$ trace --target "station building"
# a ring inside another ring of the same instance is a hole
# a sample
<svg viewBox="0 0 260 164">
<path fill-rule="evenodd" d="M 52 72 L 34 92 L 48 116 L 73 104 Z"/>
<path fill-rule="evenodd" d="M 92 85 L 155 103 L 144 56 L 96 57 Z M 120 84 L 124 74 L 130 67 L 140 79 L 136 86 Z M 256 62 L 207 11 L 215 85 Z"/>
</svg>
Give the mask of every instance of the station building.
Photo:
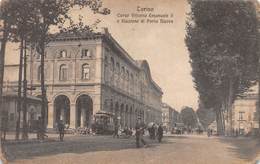
<svg viewBox="0 0 260 164">
<path fill-rule="evenodd" d="M 55 128 L 58 120 L 63 120 L 68 124 L 70 128 L 85 127 L 90 127 L 93 122 L 93 118 L 94 114 L 101 111 L 104 112 L 113 113 L 119 120 L 121 127 L 127 127 L 134 128 L 136 119 L 140 117 L 145 123 L 154 122 L 161 123 L 162 109 L 162 97 L 163 93 L 160 87 L 153 81 L 148 62 L 144 60 L 134 60 L 119 44 L 111 35 L 106 28 L 101 33 L 81 33 L 79 35 L 68 33 L 57 34 L 46 47 L 45 58 L 45 80 L 47 97 L 48 101 L 47 118 L 47 128 Z M 30 94 L 36 97 L 41 95 L 40 84 L 41 77 L 40 72 L 41 68 L 40 63 L 40 56 L 35 50 L 31 49 L 26 53 L 30 55 L 27 66 L 27 73 L 28 87 L 35 88 Z M 13 70 L 16 65 L 8 69 Z"/>
</svg>

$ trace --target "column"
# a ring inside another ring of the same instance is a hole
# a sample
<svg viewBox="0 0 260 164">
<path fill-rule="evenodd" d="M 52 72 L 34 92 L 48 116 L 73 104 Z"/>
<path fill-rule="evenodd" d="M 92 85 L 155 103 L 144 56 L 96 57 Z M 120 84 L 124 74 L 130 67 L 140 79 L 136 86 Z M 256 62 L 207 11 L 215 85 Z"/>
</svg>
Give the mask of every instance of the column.
<svg viewBox="0 0 260 164">
<path fill-rule="evenodd" d="M 53 105 L 54 104 L 50 103 L 48 105 L 48 123 L 47 128 L 52 128 L 55 126 L 54 123 L 55 125 L 54 120 L 54 111 L 53 113 L 54 109 Z"/>
<path fill-rule="evenodd" d="M 125 126 L 129 127 L 129 124 L 128 121 L 129 123 L 128 118 L 128 110 L 126 110 L 125 113 Z"/>
<path fill-rule="evenodd" d="M 74 104 L 70 104 L 70 128 L 76 128 L 76 105 Z"/>
<path fill-rule="evenodd" d="M 80 127 L 84 127 L 84 121 L 85 121 L 84 117 L 85 113 L 84 115 L 85 112 L 83 108 L 81 108 L 80 111 L 81 111 L 80 120 Z"/>
<path fill-rule="evenodd" d="M 132 128 L 133 127 L 132 124 L 132 110 L 130 110 L 129 115 L 129 127 Z"/>
</svg>

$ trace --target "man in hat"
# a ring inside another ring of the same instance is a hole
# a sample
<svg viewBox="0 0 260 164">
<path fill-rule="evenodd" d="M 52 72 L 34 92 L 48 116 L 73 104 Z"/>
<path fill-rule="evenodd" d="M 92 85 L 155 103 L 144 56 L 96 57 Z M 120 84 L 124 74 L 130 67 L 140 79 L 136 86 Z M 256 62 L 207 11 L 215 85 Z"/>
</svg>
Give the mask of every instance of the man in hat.
<svg viewBox="0 0 260 164">
<path fill-rule="evenodd" d="M 158 140 L 160 143 L 163 137 L 163 129 L 161 123 L 158 128 L 158 134 L 157 132 L 158 138 Z"/>
<path fill-rule="evenodd" d="M 138 118 L 135 128 L 136 130 L 136 147 L 139 148 L 140 148 L 140 141 L 142 142 L 145 147 L 146 147 L 146 143 L 143 138 L 145 126 L 141 121 L 141 118 Z"/>
<path fill-rule="evenodd" d="M 63 122 L 63 120 L 60 120 L 58 123 L 58 128 L 60 141 L 63 141 L 65 130 L 65 126 Z"/>
<path fill-rule="evenodd" d="M 114 129 L 113 138 L 117 137 L 118 139 L 119 137 L 119 133 L 118 135 L 119 128 L 119 124 L 118 119 L 115 115 L 114 120 Z"/>
</svg>

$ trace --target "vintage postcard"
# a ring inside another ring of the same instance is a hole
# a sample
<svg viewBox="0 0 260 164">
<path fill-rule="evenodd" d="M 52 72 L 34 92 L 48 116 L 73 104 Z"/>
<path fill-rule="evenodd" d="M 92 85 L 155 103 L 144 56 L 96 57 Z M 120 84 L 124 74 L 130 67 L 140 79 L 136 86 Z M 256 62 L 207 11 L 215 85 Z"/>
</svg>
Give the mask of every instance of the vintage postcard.
<svg viewBox="0 0 260 164">
<path fill-rule="evenodd" d="M 160 164 L 233 164 L 260 163 L 260 111 L 259 101 L 260 97 L 260 57 L 260 0 L 254 0 L 0 0 L 0 131 L 0 164 L 12 163 L 31 164 Z"/>
</svg>

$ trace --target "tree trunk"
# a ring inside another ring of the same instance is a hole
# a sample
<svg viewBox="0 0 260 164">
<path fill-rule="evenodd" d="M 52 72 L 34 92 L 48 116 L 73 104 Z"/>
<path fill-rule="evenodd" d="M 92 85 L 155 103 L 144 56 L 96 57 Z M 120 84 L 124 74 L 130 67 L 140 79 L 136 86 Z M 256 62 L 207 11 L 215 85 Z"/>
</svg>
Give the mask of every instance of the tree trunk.
<svg viewBox="0 0 260 164">
<path fill-rule="evenodd" d="M 21 38 L 20 49 L 20 56 L 19 67 L 19 71 L 18 88 L 18 98 L 17 107 L 18 117 L 16 121 L 17 121 L 16 124 L 16 140 L 19 140 L 20 136 L 20 122 L 21 118 L 20 120 L 21 110 L 22 98 L 21 94 L 22 86 L 22 76 L 23 60 L 23 46 L 24 40 L 25 39 Z"/>
<path fill-rule="evenodd" d="M 42 129 L 45 129 L 45 123 L 46 117 L 45 119 L 46 113 L 45 115 L 46 105 L 46 97 L 45 80 L 44 70 L 45 50 L 45 37 L 47 36 L 43 35 L 42 38 L 40 45 L 40 49 L 41 53 L 40 51 L 41 61 L 40 60 L 41 64 L 41 89 L 42 95 L 41 97 L 42 101 L 41 108 L 42 124 Z"/>
<path fill-rule="evenodd" d="M 27 117 L 27 78 L 26 80 L 27 72 L 26 73 L 27 66 L 26 45 L 26 41 L 24 41 L 24 46 L 23 44 L 24 48 L 23 47 L 24 51 L 24 64 L 23 62 L 24 69 L 23 67 L 24 71 L 23 78 L 24 78 L 23 85 L 23 131 L 22 138 L 24 139 L 28 139 L 28 134 Z"/>
<path fill-rule="evenodd" d="M 220 110 L 220 115 L 222 123 L 223 129 L 223 136 L 226 128 L 225 125 L 225 120 L 224 116 L 223 109 Z"/>
<path fill-rule="evenodd" d="M 223 135 L 224 133 L 224 129 L 222 116 L 221 111 L 223 110 L 219 109 L 214 110 L 216 111 L 216 116 L 217 130 L 217 134 L 219 135 Z"/>
<path fill-rule="evenodd" d="M 259 68 L 258 75 L 258 97 L 257 104 L 258 118 L 258 135 L 260 135 L 260 57 L 259 59 L 259 63 L 258 68 L 259 66 L 258 70 Z"/>
<path fill-rule="evenodd" d="M 228 96 L 227 107 L 228 121 L 228 125 L 227 134 L 230 136 L 232 136 L 233 126 L 232 121 L 233 123 L 233 118 L 232 114 L 233 115 L 232 111 L 233 97 L 233 80 L 234 79 L 230 78 L 229 83 L 229 89 Z"/>
<path fill-rule="evenodd" d="M 219 110 L 215 110 L 216 114 L 216 118 L 217 130 L 217 134 L 220 135 L 221 133 L 221 124 L 222 124 L 220 116 Z"/>
<path fill-rule="evenodd" d="M 0 57 L 0 112 L 4 111 L 3 110 L 3 88 L 4 74 L 5 56 L 5 52 L 7 39 L 8 37 L 7 24 L 4 20 L 3 25 L 3 37 L 1 42 Z M 7 163 L 7 161 L 5 157 L 5 154 L 3 149 L 2 140 L 2 129 L 0 131 L 0 159 L 5 163 Z M 0 128 L 2 128 L 2 117 L 2 113 L 0 113 Z"/>
</svg>

